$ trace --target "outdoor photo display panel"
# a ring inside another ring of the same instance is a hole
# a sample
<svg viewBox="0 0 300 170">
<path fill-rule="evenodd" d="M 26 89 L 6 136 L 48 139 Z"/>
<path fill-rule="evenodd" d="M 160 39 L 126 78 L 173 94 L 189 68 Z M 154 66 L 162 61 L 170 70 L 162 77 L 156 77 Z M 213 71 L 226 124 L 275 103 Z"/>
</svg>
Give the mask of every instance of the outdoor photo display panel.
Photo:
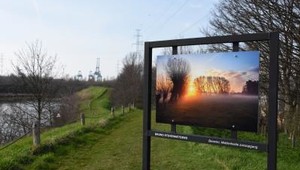
<svg viewBox="0 0 300 170">
<path fill-rule="evenodd" d="M 156 121 L 162 123 L 170 123 L 188 125 L 195 125 L 203 127 L 220 128 L 230 129 L 253 132 L 257 132 L 258 106 L 259 61 L 259 51 L 244 51 L 242 52 L 233 52 L 215 53 L 199 54 L 173 55 L 157 56 L 157 62 L 156 85 Z"/>
</svg>

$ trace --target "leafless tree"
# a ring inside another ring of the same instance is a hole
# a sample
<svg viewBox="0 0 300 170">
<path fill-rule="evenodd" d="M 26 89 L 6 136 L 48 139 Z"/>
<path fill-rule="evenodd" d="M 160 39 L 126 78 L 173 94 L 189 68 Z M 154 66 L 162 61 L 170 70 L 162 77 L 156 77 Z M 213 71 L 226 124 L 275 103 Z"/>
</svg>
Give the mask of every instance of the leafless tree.
<svg viewBox="0 0 300 170">
<path fill-rule="evenodd" d="M 226 78 L 222 77 L 216 77 L 214 83 L 216 86 L 218 90 L 218 93 L 221 94 L 228 94 L 230 91 L 230 83 Z"/>
<path fill-rule="evenodd" d="M 142 106 L 142 74 L 143 76 L 142 69 L 143 67 L 141 62 L 140 57 L 137 53 L 130 53 L 124 58 L 123 63 L 123 68 L 121 72 L 118 76 L 116 82 L 115 82 L 112 94 L 112 101 L 115 106 L 121 106 L 121 105 L 125 106 L 130 104 L 134 104 L 140 107 Z"/>
<path fill-rule="evenodd" d="M 194 80 L 194 84 L 196 88 L 196 91 L 200 94 L 205 93 L 206 89 L 205 91 L 206 83 L 206 77 L 204 76 L 200 76 L 195 79 Z"/>
<path fill-rule="evenodd" d="M 182 58 L 178 57 L 171 57 L 173 58 L 169 58 L 167 63 L 165 67 L 165 70 L 167 74 L 169 79 L 172 81 L 173 85 L 173 87 L 171 93 L 171 101 L 175 101 L 183 95 L 185 91 L 188 81 L 190 70 L 190 65 L 188 61 Z"/>
<path fill-rule="evenodd" d="M 199 53 L 202 51 L 196 50 L 195 51 L 192 47 L 188 46 L 178 46 L 177 51 L 178 49 L 177 54 L 190 54 L 195 53 Z M 164 54 L 162 55 L 172 55 L 172 48 L 164 48 L 162 53 Z"/>
<path fill-rule="evenodd" d="M 198 93 L 201 94 L 228 94 L 230 91 L 230 82 L 226 79 L 224 77 L 220 77 L 208 76 L 209 77 L 203 76 L 199 76 L 194 80 L 194 84 Z"/>
<path fill-rule="evenodd" d="M 53 115 L 54 122 L 53 122 L 55 126 L 59 126 L 63 125 L 67 123 L 73 122 L 79 119 L 79 104 L 80 98 L 78 95 L 74 94 L 71 95 L 67 96 L 61 98 L 61 103 L 59 107 L 59 111 L 55 113 L 54 117 Z"/>
<path fill-rule="evenodd" d="M 156 91 L 157 95 L 161 95 L 159 97 L 161 98 L 162 102 L 166 102 L 168 98 L 168 96 L 170 93 L 173 87 L 172 81 L 169 80 L 166 76 L 162 75 L 158 75 L 156 81 Z"/>
<path fill-rule="evenodd" d="M 258 81 L 256 81 L 248 80 L 243 87 L 243 92 L 244 94 L 248 94 L 252 95 L 250 94 L 258 95 Z"/>
<path fill-rule="evenodd" d="M 209 36 L 214 35 L 237 34 L 263 32 L 278 31 L 280 32 L 280 40 L 281 44 L 279 61 L 280 67 L 280 79 L 279 83 L 280 91 L 279 98 L 283 106 L 283 112 L 285 132 L 289 133 L 294 144 L 295 136 L 300 136 L 299 124 L 300 120 L 299 112 L 297 112 L 297 108 L 299 108 L 299 98 L 298 96 L 300 88 L 299 84 L 300 74 L 300 35 L 299 31 L 300 19 L 300 3 L 296 0 L 261 1 L 253 0 L 223 0 L 218 4 L 216 9 L 210 22 L 210 28 L 206 29 L 209 31 L 203 31 Z M 266 95 L 268 87 L 268 68 L 269 60 L 268 43 L 245 43 L 241 48 L 255 50 L 260 50 L 261 54 L 260 84 L 261 94 Z M 212 49 L 219 50 L 219 49 L 230 50 L 230 46 L 212 46 Z"/>
<path fill-rule="evenodd" d="M 22 85 L 22 89 L 24 93 L 31 94 L 32 98 L 26 101 L 26 105 L 33 108 L 33 113 L 28 113 L 28 115 L 32 115 L 35 120 L 31 121 L 37 121 L 40 128 L 42 124 L 42 120 L 46 120 L 48 116 L 45 114 L 47 109 L 50 110 L 49 106 L 56 107 L 51 104 L 52 99 L 56 97 L 57 88 L 53 84 L 53 78 L 56 76 L 55 73 L 56 57 L 50 56 L 48 55 L 43 47 L 41 42 L 37 40 L 36 42 L 26 44 L 26 48 L 20 50 L 16 52 L 17 60 L 13 65 L 17 75 L 17 79 L 18 83 Z"/>
</svg>

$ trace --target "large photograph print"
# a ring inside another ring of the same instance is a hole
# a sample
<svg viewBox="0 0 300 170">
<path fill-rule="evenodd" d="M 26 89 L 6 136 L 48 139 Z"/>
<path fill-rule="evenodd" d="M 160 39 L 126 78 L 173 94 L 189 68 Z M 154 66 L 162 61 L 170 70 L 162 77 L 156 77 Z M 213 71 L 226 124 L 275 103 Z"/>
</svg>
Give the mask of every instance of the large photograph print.
<svg viewBox="0 0 300 170">
<path fill-rule="evenodd" d="M 259 51 L 245 51 L 243 52 L 235 52 L 179 55 L 157 56 L 157 62 L 156 85 L 156 121 L 162 123 L 171 123 L 187 125 L 196 125 L 204 127 L 231 129 L 254 132 L 257 132 L 258 106 L 258 91 L 259 69 Z"/>
</svg>

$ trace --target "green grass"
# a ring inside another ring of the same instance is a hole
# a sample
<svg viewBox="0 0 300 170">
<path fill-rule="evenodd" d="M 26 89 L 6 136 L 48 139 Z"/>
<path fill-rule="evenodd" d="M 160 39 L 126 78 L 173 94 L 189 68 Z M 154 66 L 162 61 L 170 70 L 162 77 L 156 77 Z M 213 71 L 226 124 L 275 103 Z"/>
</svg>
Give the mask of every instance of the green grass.
<svg viewBox="0 0 300 170">
<path fill-rule="evenodd" d="M 55 156 L 57 161 L 53 164 L 59 169 L 102 169 L 140 169 L 141 161 L 140 163 L 141 151 L 141 132 L 133 134 L 131 134 L 135 136 L 129 136 L 125 139 L 123 138 L 126 133 L 127 135 L 129 131 L 135 132 L 136 128 L 135 121 L 140 122 L 140 117 L 136 117 L 141 113 L 138 111 L 132 112 L 127 115 L 116 118 L 111 122 L 116 122 L 112 125 L 104 128 L 105 131 L 101 131 L 100 129 L 96 129 L 92 132 L 89 133 L 82 136 L 85 141 L 89 141 L 86 145 L 82 146 L 76 146 L 76 149 L 70 150 L 68 154 L 60 155 Z M 140 138 L 135 138 L 137 134 Z M 132 122 L 129 125 L 128 122 Z"/>
<path fill-rule="evenodd" d="M 0 150 L 0 169 L 23 169 L 25 164 L 25 166 L 34 162 L 39 162 L 42 160 L 50 158 L 47 156 L 39 155 L 44 152 L 46 153 L 51 150 L 58 144 L 62 143 L 66 143 L 73 137 L 85 133 L 96 126 L 100 126 L 99 123 L 100 118 L 106 119 L 110 119 L 110 109 L 108 109 L 110 104 L 108 101 L 110 90 L 106 88 L 96 87 L 92 87 L 83 90 L 78 93 L 81 98 L 80 111 L 86 113 L 86 126 L 84 127 L 78 122 L 66 125 L 62 127 L 55 128 L 46 131 L 41 134 L 41 141 L 42 145 L 37 148 L 32 148 L 32 140 L 31 136 L 25 137 L 22 139 L 2 150 Z M 98 113 L 91 114 L 92 110 L 98 110 Z"/>
<path fill-rule="evenodd" d="M 83 133 L 79 133 L 75 135 L 69 137 L 63 142 L 56 143 L 54 147 L 44 152 L 39 152 L 39 157 L 32 163 L 24 167 L 26 169 L 58 169 L 63 167 L 63 161 L 67 160 L 74 166 L 79 167 L 83 164 L 88 163 L 89 159 L 81 159 L 80 157 L 85 154 L 92 156 L 92 151 L 93 151 L 92 147 L 98 143 L 103 137 L 108 135 L 124 120 L 124 116 L 120 116 L 118 117 L 110 119 L 105 127 L 101 128 L 102 127 L 97 127 L 86 129 Z"/>
<path fill-rule="evenodd" d="M 30 138 L 23 140 L 0 152 L 0 169 L 3 169 L 3 163 L 9 164 L 13 164 L 14 169 L 33 169 L 92 170 L 121 169 L 130 170 L 141 169 L 142 163 L 142 111 L 135 110 L 124 115 L 117 114 L 115 118 L 109 117 L 109 110 L 110 104 L 108 100 L 109 90 L 101 97 L 102 90 L 93 87 L 80 93 L 85 100 L 81 106 L 81 111 L 87 114 L 87 117 L 108 117 L 102 120 L 101 126 L 99 123 L 99 118 L 90 118 L 90 126 L 83 127 L 78 124 L 72 124 L 60 128 L 54 129 L 44 133 L 44 143 L 48 143 L 39 148 L 32 151 L 30 146 L 31 142 Z M 267 157 L 266 153 L 242 149 L 233 148 L 166 139 L 158 138 L 153 137 L 151 141 L 151 169 L 170 169 L 174 170 L 179 169 L 207 169 L 252 170 L 256 170 L 266 169 Z M 278 145 L 278 163 L 277 165 L 279 170 L 296 170 L 300 169 L 300 147 L 295 148 L 291 148 L 286 136 L 280 134 L 280 139 Z M 220 136 L 225 137 L 231 134 L 227 131 L 221 131 L 204 128 L 194 128 L 187 126 L 178 126 L 178 132 L 187 134 L 196 133 L 206 135 Z M 244 139 L 258 141 L 265 141 L 265 137 L 249 133 L 239 133 L 239 138 Z M 170 131 L 170 125 L 155 123 L 155 116 L 153 113 L 152 120 L 152 128 L 159 130 Z M 16 155 L 11 156 L 7 156 L 9 152 Z M 6 162 L 1 159 L 8 157 Z M 60 131 L 66 131 L 64 136 Z M 57 133 L 62 135 L 58 138 Z"/>
<path fill-rule="evenodd" d="M 96 87 L 90 87 L 79 92 L 78 94 L 82 100 L 80 104 L 80 110 L 81 112 L 85 112 L 87 114 L 98 114 L 103 112 L 103 110 L 107 110 L 106 111 L 110 109 L 109 95 L 111 90 L 106 88 Z"/>
<path fill-rule="evenodd" d="M 63 145 L 53 152 L 54 158 L 46 163 L 49 168 L 65 170 L 79 170 L 84 169 L 88 170 L 99 169 L 126 169 L 130 170 L 141 169 L 142 153 L 142 114 L 140 110 L 135 110 L 134 112 L 128 113 L 112 120 L 113 123 L 104 128 L 96 128 L 85 133 L 77 136 L 72 140 L 75 143 L 68 143 L 68 145 Z M 154 169 L 208 169 L 228 169 L 232 170 L 236 169 L 253 170 L 266 169 L 267 155 L 265 153 L 243 149 L 224 147 L 180 141 L 157 138 L 152 138 L 151 163 L 151 168 Z M 286 170 L 296 170 L 300 168 L 300 148 L 293 149 L 285 145 L 281 136 L 278 151 L 278 169 Z M 168 131 L 171 129 L 169 125 L 153 123 L 152 127 L 156 129 Z M 183 133 L 193 133 L 193 128 L 186 126 L 178 126 L 178 132 Z M 249 138 L 253 138 L 257 140 L 264 140 L 264 137 L 257 137 L 250 133 L 243 133 L 238 137 Z M 198 129 L 198 133 L 207 134 L 215 130 Z M 28 169 L 38 169 L 36 163 L 35 166 L 31 165 Z M 40 168 L 46 161 L 40 161 L 39 166 Z M 50 159 L 46 154 L 45 158 Z M 223 136 L 221 132 L 218 136 Z"/>
</svg>

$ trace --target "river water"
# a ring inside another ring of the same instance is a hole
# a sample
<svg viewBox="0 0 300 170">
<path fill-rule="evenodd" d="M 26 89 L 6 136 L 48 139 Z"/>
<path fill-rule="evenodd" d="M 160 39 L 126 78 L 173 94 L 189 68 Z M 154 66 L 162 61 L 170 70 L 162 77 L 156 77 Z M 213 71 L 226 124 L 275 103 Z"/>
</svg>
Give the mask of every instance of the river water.
<svg viewBox="0 0 300 170">
<path fill-rule="evenodd" d="M 1 121 L 1 116 L 3 119 L 3 116 L 8 115 L 15 115 L 20 118 L 27 116 L 32 118 L 37 117 L 37 113 L 35 107 L 36 109 L 36 105 L 34 102 L 30 102 L 26 101 L 24 102 L 16 101 L 14 102 L 0 102 L 0 123 Z M 49 107 L 45 106 L 43 111 L 42 118 L 42 123 L 46 123 L 48 118 L 47 119 L 47 115 L 51 114 L 49 112 L 53 113 L 58 111 L 60 105 L 59 102 L 51 102 L 49 105 Z"/>
<path fill-rule="evenodd" d="M 0 102 L 0 145 L 2 142 L 2 144 L 9 141 L 14 139 L 15 138 L 23 135 L 31 131 L 31 127 L 33 122 L 38 119 L 37 118 L 37 113 L 35 107 L 36 106 L 34 102 L 28 101 L 16 101 L 12 102 Z M 41 126 L 48 126 L 51 124 L 52 120 L 52 115 L 53 115 L 58 112 L 59 106 L 60 106 L 59 102 L 53 102 L 48 105 L 52 107 L 44 107 L 47 108 L 43 110 L 43 114 L 41 116 Z"/>
</svg>

